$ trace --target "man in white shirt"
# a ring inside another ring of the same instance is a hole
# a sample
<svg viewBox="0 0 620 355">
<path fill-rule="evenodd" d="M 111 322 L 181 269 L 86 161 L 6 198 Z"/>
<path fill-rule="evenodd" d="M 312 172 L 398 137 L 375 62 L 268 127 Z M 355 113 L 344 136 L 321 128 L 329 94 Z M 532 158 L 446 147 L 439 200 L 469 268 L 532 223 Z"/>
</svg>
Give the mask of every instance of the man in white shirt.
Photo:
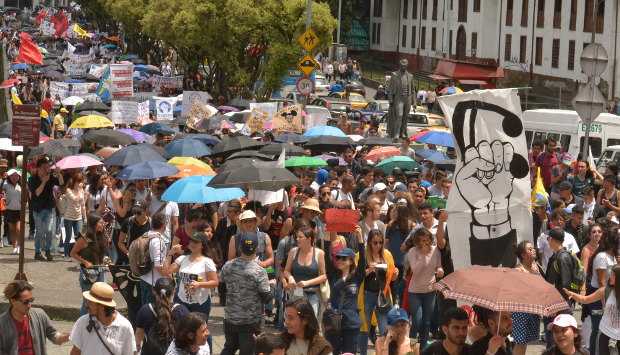
<svg viewBox="0 0 620 355">
<path fill-rule="evenodd" d="M 152 270 L 140 277 L 141 300 L 143 305 L 154 301 L 152 293 L 152 288 L 159 279 L 164 276 L 167 276 L 164 268 L 165 258 L 170 256 L 166 256 L 168 249 L 163 238 L 163 232 L 166 226 L 165 223 L 165 216 L 161 213 L 157 213 L 151 219 L 151 231 L 148 232 L 149 239 L 149 254 L 152 265 Z"/>
<path fill-rule="evenodd" d="M 344 175 L 342 179 L 342 188 L 332 190 L 331 194 L 337 208 L 348 208 L 355 209 L 354 199 L 352 194 L 355 190 L 355 179 L 350 175 Z"/>
<path fill-rule="evenodd" d="M 95 282 L 89 291 L 84 292 L 82 296 L 86 299 L 88 306 L 88 313 L 80 317 L 73 326 L 70 337 L 73 347 L 70 352 L 71 355 L 92 354 L 116 354 L 123 355 L 134 354 L 137 349 L 133 329 L 131 324 L 126 318 L 116 311 L 116 304 L 113 298 L 114 291 L 112 287 L 103 282 Z"/>
<path fill-rule="evenodd" d="M 574 236 L 564 230 L 565 224 L 569 217 L 565 211 L 561 209 L 556 209 L 551 216 L 551 223 L 555 228 L 559 228 L 564 231 L 564 239 L 562 245 L 569 253 L 577 254 L 580 250 Z M 537 240 L 537 248 L 540 254 L 540 259 L 542 268 L 546 273 L 548 262 L 554 252 L 551 248 L 548 242 L 548 234 L 542 233 L 540 237 Z"/>
</svg>

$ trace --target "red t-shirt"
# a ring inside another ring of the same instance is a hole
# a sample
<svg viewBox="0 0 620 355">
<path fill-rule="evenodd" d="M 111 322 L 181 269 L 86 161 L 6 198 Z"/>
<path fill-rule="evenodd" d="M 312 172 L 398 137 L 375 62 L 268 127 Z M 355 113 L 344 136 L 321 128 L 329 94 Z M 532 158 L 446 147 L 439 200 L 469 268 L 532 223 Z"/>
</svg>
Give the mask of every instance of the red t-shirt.
<svg viewBox="0 0 620 355">
<path fill-rule="evenodd" d="M 189 239 L 189 235 L 186 233 L 185 228 L 181 227 L 182 228 L 177 228 L 175 235 L 179 239 L 179 243 L 183 248 L 184 252 L 188 250 Z"/>
<path fill-rule="evenodd" d="M 54 101 L 48 97 L 41 102 L 41 108 L 43 109 L 50 114 L 52 110 L 54 105 Z"/>
<path fill-rule="evenodd" d="M 20 322 L 12 318 L 17 331 L 17 347 L 19 355 L 34 355 L 33 343 L 31 333 L 29 326 L 29 317 L 25 316 Z"/>
</svg>

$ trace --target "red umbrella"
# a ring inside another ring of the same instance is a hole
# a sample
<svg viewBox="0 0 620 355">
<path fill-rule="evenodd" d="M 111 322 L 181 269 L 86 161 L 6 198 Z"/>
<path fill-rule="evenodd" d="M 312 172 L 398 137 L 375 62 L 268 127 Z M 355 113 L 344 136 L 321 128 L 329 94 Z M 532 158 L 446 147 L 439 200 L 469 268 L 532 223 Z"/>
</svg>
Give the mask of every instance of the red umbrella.
<svg viewBox="0 0 620 355">
<path fill-rule="evenodd" d="M 569 305 L 553 285 L 545 281 L 542 277 L 510 268 L 483 266 L 470 266 L 456 271 L 434 284 L 434 288 L 442 293 L 447 298 L 453 299 L 475 304 L 499 312 L 519 312 L 550 316 L 554 315 L 561 311 L 569 309 Z"/>
<path fill-rule="evenodd" d="M 11 78 L 13 79 L 7 79 L 1 82 L 0 85 L 0 89 L 5 89 L 10 88 L 19 83 L 20 81 L 20 80 L 16 78 Z"/>
<path fill-rule="evenodd" d="M 370 160 L 376 163 L 377 162 L 383 159 L 394 156 L 402 155 L 399 147 L 387 146 L 383 147 L 378 147 L 372 150 L 366 155 L 365 159 Z"/>
</svg>

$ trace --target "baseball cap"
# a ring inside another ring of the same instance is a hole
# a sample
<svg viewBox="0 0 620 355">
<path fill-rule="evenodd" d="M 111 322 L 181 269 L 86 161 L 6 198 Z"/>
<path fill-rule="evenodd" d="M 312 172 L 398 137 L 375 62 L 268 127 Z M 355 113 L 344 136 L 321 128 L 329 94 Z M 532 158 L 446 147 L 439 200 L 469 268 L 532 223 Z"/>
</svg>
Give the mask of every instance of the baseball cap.
<svg viewBox="0 0 620 355">
<path fill-rule="evenodd" d="M 17 174 L 19 176 L 21 176 L 21 172 L 20 174 L 19 170 L 15 169 L 11 169 L 7 172 L 7 176 L 12 176 L 10 175 Z"/>
<path fill-rule="evenodd" d="M 394 307 L 388 312 L 387 317 L 387 322 L 389 326 L 393 326 L 394 325 L 398 322 L 400 321 L 404 321 L 409 322 L 409 318 L 407 312 L 403 309 L 399 307 Z"/>
<path fill-rule="evenodd" d="M 553 326 L 557 326 L 562 328 L 571 327 L 578 329 L 577 321 L 576 320 L 572 315 L 568 314 L 558 314 L 554 319 L 552 323 L 548 324 L 548 330 L 552 330 Z"/>
<path fill-rule="evenodd" d="M 344 248 L 337 252 L 336 256 L 339 257 L 355 257 L 355 252 L 350 248 Z"/>
<path fill-rule="evenodd" d="M 548 235 L 553 239 L 554 239 L 560 242 L 564 242 L 564 231 L 558 228 L 555 228 L 550 230 Z"/>
<path fill-rule="evenodd" d="M 257 218 L 255 213 L 253 211 L 249 210 L 244 210 L 239 217 L 239 220 L 254 219 L 256 219 Z"/>
<path fill-rule="evenodd" d="M 65 108 L 64 107 L 60 109 L 59 112 L 64 113 L 69 113 L 69 111 Z"/>
<path fill-rule="evenodd" d="M 379 182 L 374 185 L 372 190 L 374 194 L 374 192 L 383 191 L 387 189 L 387 187 L 385 183 Z"/>
<path fill-rule="evenodd" d="M 253 233 L 243 233 L 240 239 L 240 246 L 241 252 L 245 255 L 251 255 L 255 253 L 258 245 L 258 236 L 256 232 L 251 232 Z"/>
</svg>

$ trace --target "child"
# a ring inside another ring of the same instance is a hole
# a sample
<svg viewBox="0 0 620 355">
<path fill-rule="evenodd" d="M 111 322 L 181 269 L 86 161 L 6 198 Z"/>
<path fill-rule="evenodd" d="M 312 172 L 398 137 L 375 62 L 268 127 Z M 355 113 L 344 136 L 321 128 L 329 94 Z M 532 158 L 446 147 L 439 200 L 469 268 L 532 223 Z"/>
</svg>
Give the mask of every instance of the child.
<svg viewBox="0 0 620 355">
<path fill-rule="evenodd" d="M 256 338 L 256 342 L 255 351 L 257 355 L 284 355 L 286 351 L 286 344 L 283 337 L 279 334 L 275 333 L 262 333 Z"/>
</svg>

